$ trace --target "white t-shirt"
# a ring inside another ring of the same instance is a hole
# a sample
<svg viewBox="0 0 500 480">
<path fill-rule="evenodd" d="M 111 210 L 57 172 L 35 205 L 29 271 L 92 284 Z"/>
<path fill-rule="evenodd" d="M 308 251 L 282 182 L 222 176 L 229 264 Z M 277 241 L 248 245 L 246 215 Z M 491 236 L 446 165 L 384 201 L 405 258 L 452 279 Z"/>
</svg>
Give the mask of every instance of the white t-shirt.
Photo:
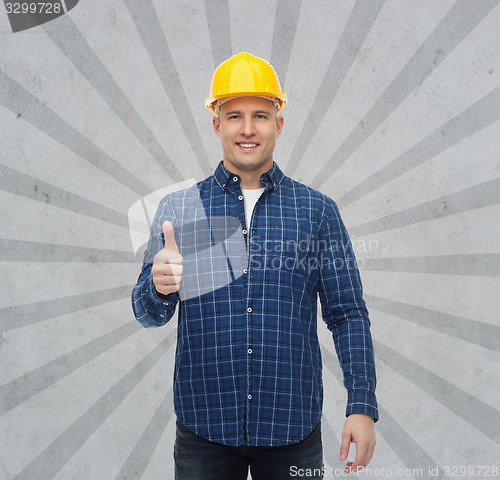
<svg viewBox="0 0 500 480">
<path fill-rule="evenodd" d="M 259 198 L 265 189 L 264 187 L 256 189 L 242 189 L 242 194 L 244 198 L 245 217 L 246 223 L 246 228 L 249 229 L 250 225 L 251 217 L 256 203 Z"/>
</svg>

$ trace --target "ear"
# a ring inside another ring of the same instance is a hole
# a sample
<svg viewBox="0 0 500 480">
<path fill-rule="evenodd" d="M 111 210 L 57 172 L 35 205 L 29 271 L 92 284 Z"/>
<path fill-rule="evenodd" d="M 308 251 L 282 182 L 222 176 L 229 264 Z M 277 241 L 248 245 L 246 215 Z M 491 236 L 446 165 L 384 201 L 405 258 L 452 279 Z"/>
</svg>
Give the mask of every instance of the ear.
<svg viewBox="0 0 500 480">
<path fill-rule="evenodd" d="M 277 118 L 276 116 L 277 135 L 278 138 L 281 134 L 283 130 L 284 123 L 284 119 L 282 116 L 278 116 Z"/>
<path fill-rule="evenodd" d="M 214 116 L 212 120 L 213 128 L 215 133 L 219 138 L 220 132 L 220 119 Z"/>
</svg>

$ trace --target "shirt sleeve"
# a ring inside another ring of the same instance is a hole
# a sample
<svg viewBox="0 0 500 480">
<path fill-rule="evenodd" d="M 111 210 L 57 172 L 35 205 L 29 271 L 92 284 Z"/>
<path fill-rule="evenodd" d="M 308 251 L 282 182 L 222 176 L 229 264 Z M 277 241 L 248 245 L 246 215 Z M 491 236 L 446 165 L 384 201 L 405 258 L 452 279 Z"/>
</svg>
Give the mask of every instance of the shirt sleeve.
<svg viewBox="0 0 500 480">
<path fill-rule="evenodd" d="M 376 384 L 376 377 L 373 344 L 370 329 L 370 321 L 364 300 L 361 280 L 351 242 L 337 206 L 330 198 L 324 209 L 324 215 L 320 226 L 319 257 L 319 292 L 323 319 L 332 334 L 336 351 L 343 374 L 344 384 L 348 394 L 346 416 L 356 413 L 367 414 L 378 422 L 378 410 L 375 392 Z"/>
<path fill-rule="evenodd" d="M 175 224 L 175 214 L 170 201 L 170 197 L 167 196 L 162 199 L 158 208 L 151 226 L 150 236 L 147 247 L 144 254 L 144 258 L 141 272 L 138 278 L 137 282 L 132 291 L 132 308 L 137 321 L 147 328 L 158 327 L 164 325 L 173 317 L 179 298 L 178 291 L 165 296 L 158 293 L 155 288 L 152 278 L 152 266 L 154 257 L 164 246 L 164 237 L 162 227 L 163 222 L 168 220 Z"/>
</svg>

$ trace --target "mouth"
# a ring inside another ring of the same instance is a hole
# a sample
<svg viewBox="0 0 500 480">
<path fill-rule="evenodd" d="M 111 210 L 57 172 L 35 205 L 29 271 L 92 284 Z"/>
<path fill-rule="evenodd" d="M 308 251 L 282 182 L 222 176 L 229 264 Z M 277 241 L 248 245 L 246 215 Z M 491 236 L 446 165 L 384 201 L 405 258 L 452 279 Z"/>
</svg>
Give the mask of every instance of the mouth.
<svg viewBox="0 0 500 480">
<path fill-rule="evenodd" d="M 240 142 L 236 144 L 245 152 L 250 152 L 254 150 L 259 144 L 251 142 Z"/>
</svg>

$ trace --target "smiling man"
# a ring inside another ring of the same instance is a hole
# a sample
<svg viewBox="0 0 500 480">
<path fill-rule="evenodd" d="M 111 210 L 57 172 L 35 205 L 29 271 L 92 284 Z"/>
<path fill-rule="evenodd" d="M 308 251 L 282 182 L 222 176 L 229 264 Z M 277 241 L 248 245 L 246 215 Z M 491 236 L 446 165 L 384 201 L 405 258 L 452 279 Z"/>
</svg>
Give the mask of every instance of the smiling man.
<svg viewBox="0 0 500 480">
<path fill-rule="evenodd" d="M 346 460 L 351 442 L 356 444 L 355 460 L 346 464 L 347 470 L 365 466 L 370 462 L 375 446 L 374 423 L 378 420 L 374 356 L 368 313 L 362 294 L 362 286 L 351 243 L 335 202 L 321 193 L 286 176 L 273 159 L 275 145 L 283 130 L 284 121 L 281 113 L 287 101 L 273 67 L 261 58 L 242 52 L 223 62 L 213 75 L 210 97 L 204 102 L 213 115 L 213 128 L 221 143 L 223 156 L 213 175 L 196 184 L 202 212 L 213 225 L 215 218 L 231 219 L 241 225 L 240 272 L 233 259 L 226 262 L 232 269 L 227 284 L 188 298 L 181 296 L 185 262 L 186 240 L 182 227 L 184 215 L 198 216 L 198 211 L 189 207 L 193 199 L 192 190 L 176 192 L 162 199 L 154 220 L 141 274 L 132 294 L 133 307 L 137 320 L 146 327 L 157 327 L 169 322 L 179 304 L 177 349 L 174 373 L 174 406 L 177 418 L 174 452 L 176 480 L 246 480 L 249 468 L 254 480 L 277 480 L 300 477 L 299 472 L 307 472 L 307 478 L 323 478 L 321 427 L 323 396 L 321 353 L 317 333 L 317 301 L 319 295 L 323 319 L 332 335 L 347 391 L 346 419 L 341 437 L 340 460 Z M 196 281 L 220 274 L 220 267 L 210 260 Z M 202 228 L 210 233 L 212 224 Z"/>
</svg>

